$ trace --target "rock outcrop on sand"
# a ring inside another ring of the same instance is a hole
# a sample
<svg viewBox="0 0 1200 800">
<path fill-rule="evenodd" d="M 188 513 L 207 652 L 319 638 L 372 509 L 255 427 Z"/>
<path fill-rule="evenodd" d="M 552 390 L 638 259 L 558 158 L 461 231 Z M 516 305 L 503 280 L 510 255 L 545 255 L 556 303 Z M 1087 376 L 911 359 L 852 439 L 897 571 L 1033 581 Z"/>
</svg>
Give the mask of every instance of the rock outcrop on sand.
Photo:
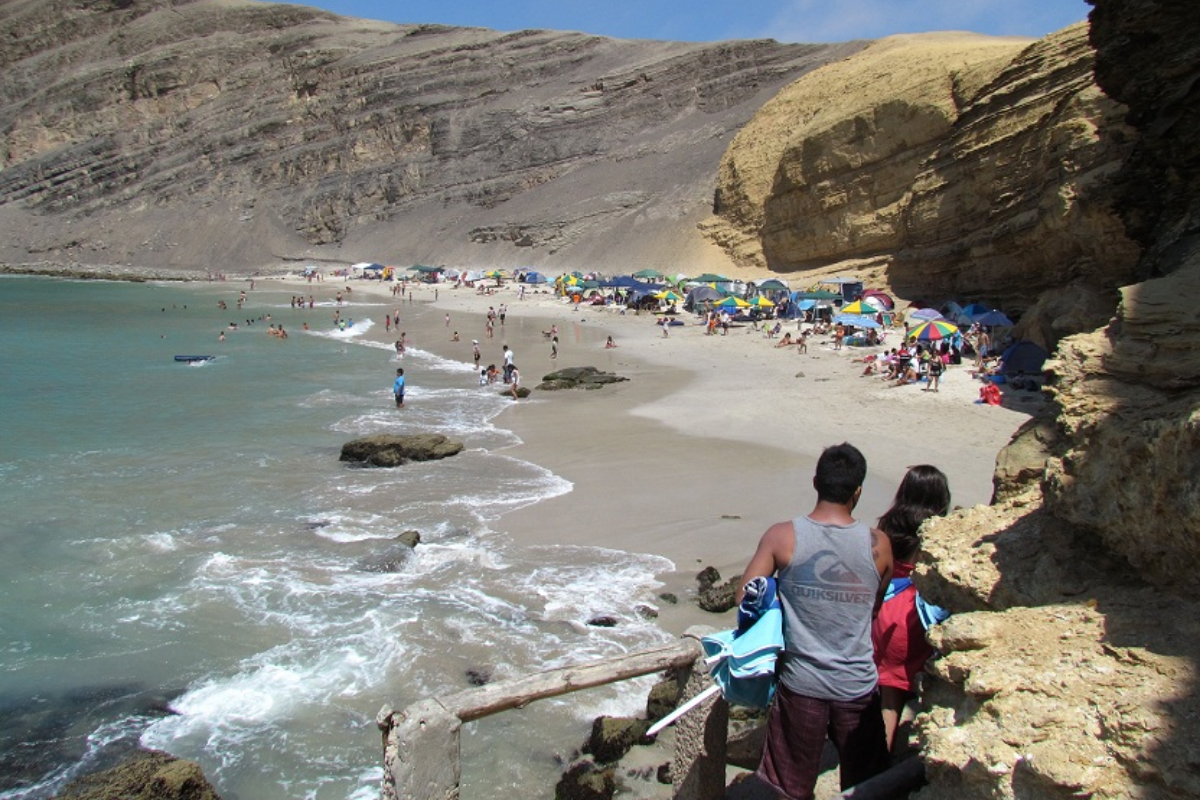
<svg viewBox="0 0 1200 800">
<path fill-rule="evenodd" d="M 549 391 L 568 389 L 577 389 L 594 390 L 610 384 L 628 381 L 629 379 L 612 373 L 604 372 L 595 367 L 586 366 L 565 368 L 543 376 L 542 383 L 536 388 Z"/>
<path fill-rule="evenodd" d="M 1101 87 L 1129 107 L 1129 120 L 1140 133 L 1116 180 L 1116 206 L 1144 250 L 1134 269 L 1142 282 L 1121 287 L 1115 315 L 1106 327 L 1063 339 L 1051 364 L 1053 415 L 1029 423 L 999 460 L 996 503 L 931 522 L 923 531 L 927 559 L 914 578 L 922 592 L 960 612 L 930 636 L 946 657 L 937 663 L 918 727 L 930 783 L 917 797 L 1187 797 L 1200 795 L 1200 738 L 1193 723 L 1200 713 L 1200 604 L 1194 599 L 1200 573 L 1200 398 L 1200 328 L 1193 301 L 1200 284 L 1200 162 L 1199 19 L 1184 6 L 1133 0 L 1096 0 L 1091 33 Z"/>
<path fill-rule="evenodd" d="M 720 258 L 694 229 L 711 207 L 712 174 L 731 136 L 773 92 L 806 71 L 855 51 L 862 45 L 785 45 L 770 41 L 679 43 L 619 40 L 577 33 L 398 25 L 355 20 L 300 6 L 232 0 L 149 0 L 81 3 L 70 0 L 0 0 L 3 77 L 0 81 L 0 226 L 0 262 L 58 261 L 215 269 L 273 264 L 281 259 L 533 265 L 558 261 L 576 268 L 602 256 L 640 265 Z"/>
<path fill-rule="evenodd" d="M 405 435 L 377 434 L 346 442 L 342 448 L 339 460 L 374 467 L 396 467 L 415 461 L 439 460 L 458 454 L 464 447 L 463 443 L 439 434 L 423 434 Z"/>
<path fill-rule="evenodd" d="M 1093 54 L 1083 22 L 1037 42 L 948 34 L 889 37 L 842 61 L 806 75 L 782 91 L 738 134 L 721 163 L 715 218 L 705 223 L 707 233 L 741 263 L 764 265 L 781 272 L 864 268 L 908 298 L 985 297 L 1022 312 L 1051 290 L 1059 297 L 1071 285 L 1071 302 L 1048 307 L 1031 326 L 1051 347 L 1061 334 L 1039 330 L 1057 323 L 1073 333 L 1103 324 L 1115 298 L 1115 288 L 1133 278 L 1137 251 L 1112 208 L 1110 179 L 1128 155 L 1137 135 L 1123 124 L 1124 107 L 1105 96 L 1092 79 Z M 1087 304 L 1097 294 L 1104 302 Z"/>
</svg>

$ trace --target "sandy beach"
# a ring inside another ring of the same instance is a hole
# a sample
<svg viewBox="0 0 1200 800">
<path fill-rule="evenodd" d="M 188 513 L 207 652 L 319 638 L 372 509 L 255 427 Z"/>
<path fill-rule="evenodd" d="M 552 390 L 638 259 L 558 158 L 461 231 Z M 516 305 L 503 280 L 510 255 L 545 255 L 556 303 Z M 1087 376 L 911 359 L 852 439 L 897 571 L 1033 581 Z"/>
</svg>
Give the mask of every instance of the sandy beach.
<svg viewBox="0 0 1200 800">
<path fill-rule="evenodd" d="M 811 479 L 816 457 L 825 446 L 849 440 L 868 458 L 869 472 L 858 516 L 873 522 L 885 509 L 908 466 L 931 462 L 948 473 L 955 505 L 970 506 L 990 501 L 995 455 L 1041 402 L 1037 393 L 1014 393 L 1003 408 L 975 404 L 979 387 L 965 365 L 948 369 L 938 393 L 922 391 L 922 385 L 891 387 L 876 377 L 864 376 L 858 359 L 880 348 L 833 348 L 831 337 L 812 337 L 805 355 L 746 325 L 709 337 L 690 313 L 665 339 L 653 316 L 584 305 L 577 309 L 546 290 L 518 299 L 518 283 L 508 283 L 490 294 L 445 285 L 410 284 L 412 303 L 397 303 L 411 344 L 445 357 L 470 362 L 473 339 L 480 342 L 483 364 L 502 364 L 502 344 L 508 344 L 532 397 L 515 403 L 496 421 L 522 438 L 512 455 L 545 467 L 575 484 L 571 493 L 507 514 L 503 527 L 518 541 L 530 544 L 586 544 L 664 556 L 676 564 L 676 572 L 660 576 L 664 592 L 676 593 L 682 602 L 660 608 L 662 627 L 677 634 L 693 623 L 724 624 L 694 607 L 695 573 L 711 564 L 726 578 L 739 575 L 763 531 L 774 522 L 806 513 L 814 502 Z M 595 391 L 536 391 L 543 374 L 568 366 L 594 366 L 630 379 Z M 356 297 L 392 298 L 392 283 L 350 280 Z M 507 305 L 507 318 L 490 339 L 484 334 L 487 310 Z M 340 285 L 332 277 L 316 286 L 288 277 L 300 292 L 328 295 Z M 557 325 L 560 351 L 553 360 L 546 331 Z M 408 321 L 413 304 L 424 309 L 419 326 Z M 370 335 L 389 340 L 379 319 Z M 608 335 L 618 347 L 605 348 Z"/>
</svg>

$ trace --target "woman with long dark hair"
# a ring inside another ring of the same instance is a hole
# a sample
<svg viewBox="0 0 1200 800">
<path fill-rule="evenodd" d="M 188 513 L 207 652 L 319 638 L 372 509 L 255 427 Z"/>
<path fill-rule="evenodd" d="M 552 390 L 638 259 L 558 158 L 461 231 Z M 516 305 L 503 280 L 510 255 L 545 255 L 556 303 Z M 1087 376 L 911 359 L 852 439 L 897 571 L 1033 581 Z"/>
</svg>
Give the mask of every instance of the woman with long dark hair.
<svg viewBox="0 0 1200 800">
<path fill-rule="evenodd" d="M 918 613 L 916 590 L 909 577 L 920 548 L 919 528 L 929 517 L 946 515 L 951 504 L 947 476 L 931 464 L 911 467 L 902 480 L 892 505 L 877 522 L 877 527 L 889 537 L 893 552 L 893 582 L 871 629 L 889 751 L 892 746 L 900 715 L 905 704 L 914 694 L 914 679 L 934 651 L 925 638 L 925 627 Z"/>
</svg>

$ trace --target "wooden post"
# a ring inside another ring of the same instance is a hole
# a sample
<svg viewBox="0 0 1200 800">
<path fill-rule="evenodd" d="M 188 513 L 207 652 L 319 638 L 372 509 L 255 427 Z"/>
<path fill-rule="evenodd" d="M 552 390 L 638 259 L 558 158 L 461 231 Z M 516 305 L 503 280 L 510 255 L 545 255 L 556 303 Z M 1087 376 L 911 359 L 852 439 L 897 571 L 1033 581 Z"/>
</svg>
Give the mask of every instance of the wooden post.
<svg viewBox="0 0 1200 800">
<path fill-rule="evenodd" d="M 728 727 L 728 703 L 717 693 L 710 699 L 680 718 L 675 724 L 675 750 L 671 771 L 675 800 L 722 800 L 725 796 L 726 751 Z M 681 703 L 686 702 L 708 688 L 712 682 L 703 666 L 694 662 L 687 677 Z"/>
</svg>

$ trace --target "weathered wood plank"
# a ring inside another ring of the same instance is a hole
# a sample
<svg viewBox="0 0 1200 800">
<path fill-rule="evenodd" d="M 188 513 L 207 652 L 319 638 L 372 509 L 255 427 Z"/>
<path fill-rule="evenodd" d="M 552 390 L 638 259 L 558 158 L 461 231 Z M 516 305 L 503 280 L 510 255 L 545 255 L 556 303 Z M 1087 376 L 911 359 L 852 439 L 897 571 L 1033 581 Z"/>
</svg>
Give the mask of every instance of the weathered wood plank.
<svg viewBox="0 0 1200 800">
<path fill-rule="evenodd" d="M 506 710 L 523 707 L 534 701 L 691 664 L 702 652 L 698 639 L 686 637 L 679 641 L 659 648 L 641 651 L 593 663 L 561 668 L 464 691 L 438 699 L 442 706 L 465 723 Z"/>
</svg>

